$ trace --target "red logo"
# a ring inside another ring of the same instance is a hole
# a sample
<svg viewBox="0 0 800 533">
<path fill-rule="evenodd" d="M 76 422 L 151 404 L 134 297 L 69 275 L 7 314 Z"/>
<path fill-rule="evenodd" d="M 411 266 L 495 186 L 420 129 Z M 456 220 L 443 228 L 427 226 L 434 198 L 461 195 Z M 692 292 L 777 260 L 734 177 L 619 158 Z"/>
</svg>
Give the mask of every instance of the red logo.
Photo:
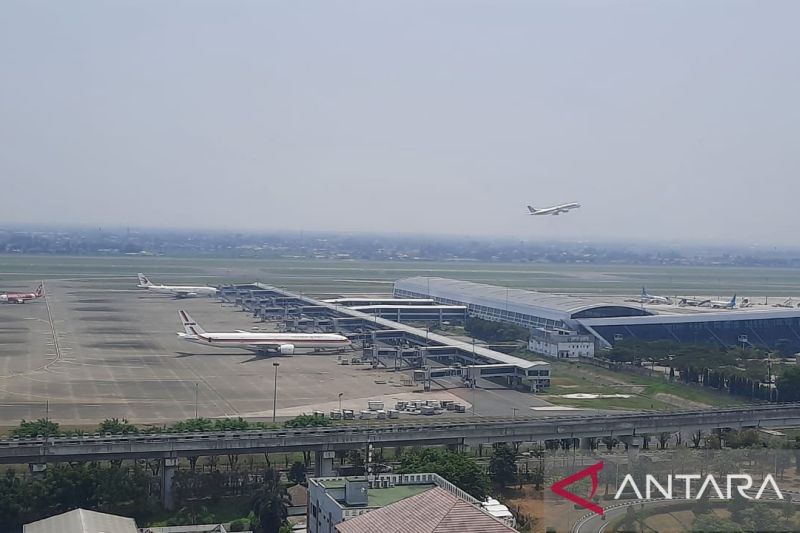
<svg viewBox="0 0 800 533">
<path fill-rule="evenodd" d="M 604 515 L 604 509 L 591 501 L 566 490 L 565 488 L 581 479 L 590 476 L 592 483 L 592 489 L 589 498 L 591 499 L 595 494 L 598 488 L 599 482 L 598 474 L 603 467 L 603 461 L 597 463 L 563 479 L 555 483 L 551 486 L 551 490 L 556 494 L 599 515 Z"/>
</svg>

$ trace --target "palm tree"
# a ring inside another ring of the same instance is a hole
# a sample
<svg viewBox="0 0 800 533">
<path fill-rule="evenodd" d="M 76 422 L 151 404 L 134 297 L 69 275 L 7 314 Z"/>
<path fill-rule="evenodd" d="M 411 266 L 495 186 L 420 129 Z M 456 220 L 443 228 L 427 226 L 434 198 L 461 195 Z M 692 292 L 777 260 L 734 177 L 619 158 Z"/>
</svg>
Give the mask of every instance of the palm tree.
<svg viewBox="0 0 800 533">
<path fill-rule="evenodd" d="M 288 514 L 287 508 L 290 502 L 285 486 L 281 482 L 280 474 L 272 469 L 267 469 L 264 474 L 264 483 L 253 499 L 252 508 L 258 522 L 257 533 L 277 533 L 282 525 L 286 522 Z"/>
</svg>

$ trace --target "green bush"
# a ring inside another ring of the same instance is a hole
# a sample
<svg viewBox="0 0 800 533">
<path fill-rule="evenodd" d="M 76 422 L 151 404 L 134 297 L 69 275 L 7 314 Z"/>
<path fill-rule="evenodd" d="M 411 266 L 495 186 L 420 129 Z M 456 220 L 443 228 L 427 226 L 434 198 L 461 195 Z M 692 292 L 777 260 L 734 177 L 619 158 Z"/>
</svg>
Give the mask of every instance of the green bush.
<svg viewBox="0 0 800 533">
<path fill-rule="evenodd" d="M 310 415 L 301 415 L 285 422 L 285 427 L 290 428 L 319 427 L 326 427 L 332 425 L 332 421 L 324 416 Z"/>
<path fill-rule="evenodd" d="M 250 527 L 250 523 L 248 519 L 241 518 L 230 523 L 228 530 L 231 532 L 237 532 L 246 531 Z"/>
</svg>

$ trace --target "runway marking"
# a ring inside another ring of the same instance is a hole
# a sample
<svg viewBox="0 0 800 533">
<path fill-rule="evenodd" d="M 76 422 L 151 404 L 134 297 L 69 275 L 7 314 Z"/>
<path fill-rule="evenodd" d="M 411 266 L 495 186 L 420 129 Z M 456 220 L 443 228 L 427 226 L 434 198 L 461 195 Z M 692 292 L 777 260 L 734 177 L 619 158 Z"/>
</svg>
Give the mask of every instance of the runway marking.
<svg viewBox="0 0 800 533">
<path fill-rule="evenodd" d="M 105 363 L 88 363 L 80 362 L 73 360 L 67 360 L 65 359 L 61 362 L 75 365 L 95 367 L 110 367 L 117 368 L 140 369 L 144 369 L 148 367 L 142 366 L 116 365 Z"/>
</svg>

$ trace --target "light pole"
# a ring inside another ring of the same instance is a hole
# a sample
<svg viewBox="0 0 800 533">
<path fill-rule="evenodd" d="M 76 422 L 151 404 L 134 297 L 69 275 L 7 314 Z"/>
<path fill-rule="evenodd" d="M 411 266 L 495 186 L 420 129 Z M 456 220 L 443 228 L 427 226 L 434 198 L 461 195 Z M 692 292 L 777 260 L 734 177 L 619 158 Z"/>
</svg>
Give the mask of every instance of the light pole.
<svg viewBox="0 0 800 533">
<path fill-rule="evenodd" d="M 475 403 L 476 401 L 475 398 L 476 380 L 473 376 L 472 379 L 472 412 L 473 418 L 475 415 Z"/>
<path fill-rule="evenodd" d="M 199 383 L 195 382 L 195 419 L 198 419 L 198 401 L 199 387 Z"/>
<path fill-rule="evenodd" d="M 273 362 L 273 366 L 275 370 L 274 377 L 274 385 L 273 408 L 273 415 L 272 419 L 273 425 L 276 421 L 276 416 L 277 394 L 277 382 L 279 362 Z"/>
<path fill-rule="evenodd" d="M 343 417 L 342 410 L 342 399 L 343 393 L 339 392 L 341 393 L 338 393 L 339 407 L 339 411 L 342 415 Z"/>
</svg>

